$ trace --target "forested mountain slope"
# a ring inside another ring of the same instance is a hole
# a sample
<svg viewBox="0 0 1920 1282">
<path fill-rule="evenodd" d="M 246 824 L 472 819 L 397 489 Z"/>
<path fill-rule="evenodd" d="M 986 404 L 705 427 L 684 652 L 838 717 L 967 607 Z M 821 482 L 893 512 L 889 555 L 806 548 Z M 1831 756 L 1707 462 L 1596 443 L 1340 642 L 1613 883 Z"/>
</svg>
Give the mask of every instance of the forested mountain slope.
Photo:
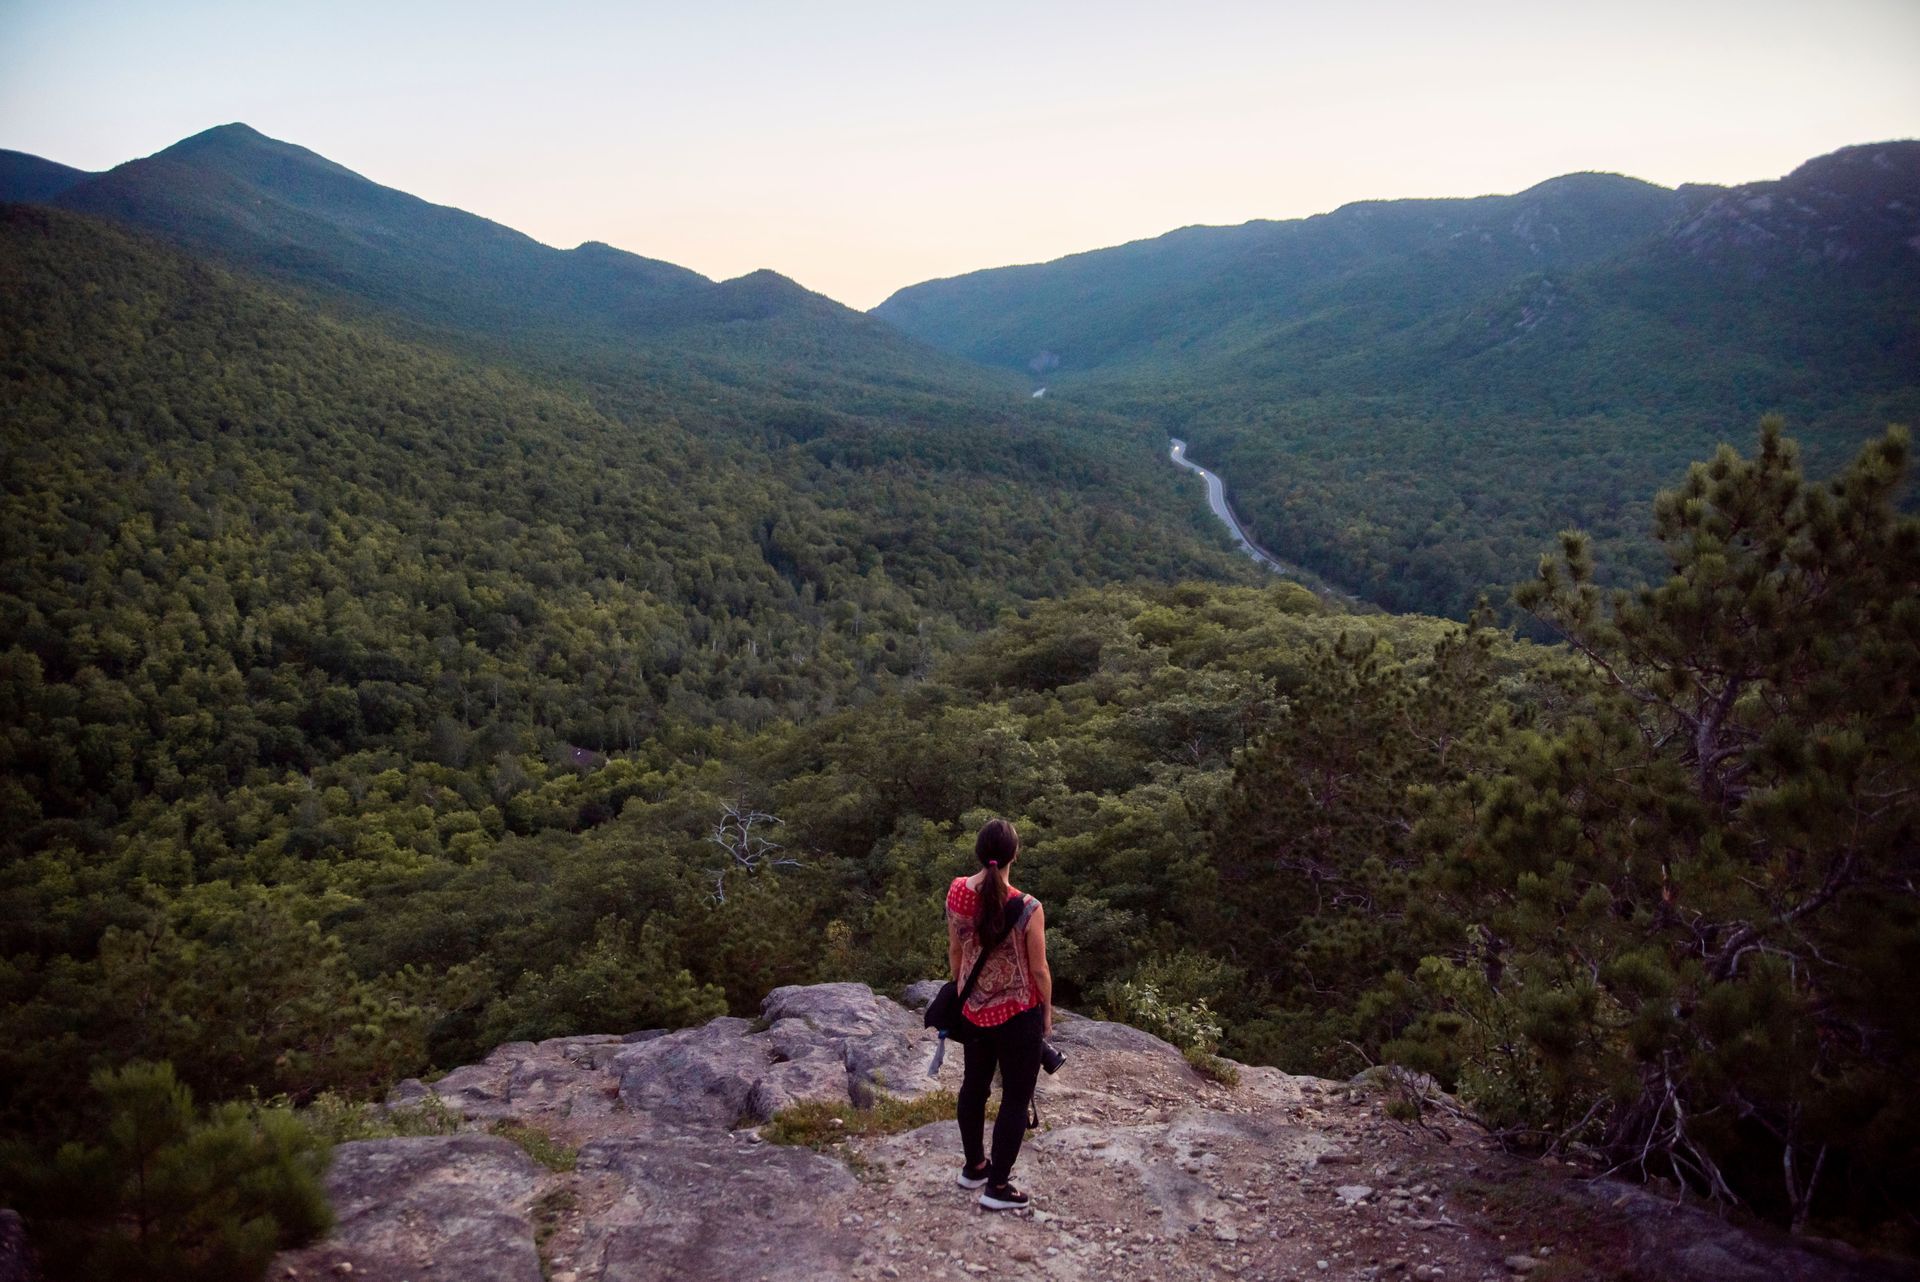
<svg viewBox="0 0 1920 1282">
<path fill-rule="evenodd" d="M 61 186 L 53 195 L 14 195 L 114 221 L 310 292 L 316 300 L 443 339 L 456 336 L 497 358 L 621 384 L 649 383 L 669 389 L 651 408 L 691 395 L 727 400 L 738 387 L 807 400 L 812 383 L 840 402 L 861 398 L 888 412 L 913 411 L 936 418 L 951 402 L 1020 394 L 1008 384 L 901 336 L 894 330 L 766 270 L 719 284 L 686 269 L 592 242 L 561 251 L 490 220 L 381 186 L 320 155 L 236 123 L 210 129 L 152 155 Z"/>
<path fill-rule="evenodd" d="M 14 769 L 36 763 L 44 817 L 110 817 L 150 791 L 236 782 L 256 767 L 307 766 L 373 742 L 424 749 L 430 735 L 460 739 L 482 728 L 605 749 L 632 747 L 665 722 L 752 724 L 854 700 L 926 665 L 961 627 L 979 626 L 1007 602 L 1101 579 L 1244 572 L 1158 470 L 1117 468 L 1101 435 L 980 418 L 963 439 L 820 423 L 801 440 L 711 441 L 677 421 L 611 418 L 574 394 L 318 317 L 241 281 L 72 216 L 12 206 L 5 217 L 6 453 L 5 633 L 23 667 L 8 674 L 54 700 L 21 694 Z M 106 728 L 132 707 L 151 726 L 191 671 L 207 684 L 190 701 L 210 720 L 189 737 L 112 735 Z M 117 692 L 104 703 L 68 703 L 74 681 Z"/>
<path fill-rule="evenodd" d="M 1920 142 L 1853 147 L 1807 164 L 1779 182 L 1671 191 L 1604 175 L 1571 175 L 1513 197 L 1360 204 L 1302 222 L 1196 229 L 1040 266 L 992 271 L 905 289 L 875 310 L 910 332 L 970 357 L 1018 368 L 1040 357 L 1053 393 L 1148 417 L 1188 440 L 1194 457 L 1224 474 L 1240 513 L 1263 543 L 1374 599 L 1396 606 L 1462 614 L 1481 590 L 1523 577 L 1540 542 L 1568 525 L 1592 531 L 1618 567 L 1647 574 L 1646 500 L 1662 478 L 1765 412 L 1784 411 L 1816 468 L 1833 467 L 1889 422 L 1920 415 Z"/>
<path fill-rule="evenodd" d="M 1020 368 L 1045 353 L 1058 358 L 1061 375 L 1117 366 L 1244 354 L 1272 342 L 1272 330 L 1331 308 L 1363 306 L 1391 316 L 1485 292 L 1516 272 L 1576 267 L 1605 257 L 1653 233 L 1687 206 L 1686 196 L 1614 174 L 1576 174 L 1548 181 L 1515 196 L 1362 202 L 1304 220 L 1251 222 L 1237 227 L 1189 227 L 1160 237 L 1035 265 L 992 269 L 902 288 L 873 312 L 919 338 L 978 361 Z"/>
<path fill-rule="evenodd" d="M 751 795 L 729 746 L 756 731 L 809 723 L 908 686 L 1008 606 L 1106 580 L 1258 577 L 1164 468 L 1141 433 L 1016 402 L 1017 415 L 974 405 L 954 431 L 877 424 L 821 406 L 804 422 L 742 393 L 724 411 L 757 434 L 718 430 L 699 403 L 664 418 L 604 411 L 581 389 L 392 337 L 89 218 L 18 204 L 0 208 L 0 1000 L 0 1203 L 51 1170 L 56 1141 L 90 1135 L 89 1074 L 143 1058 L 170 1060 L 204 1099 L 375 1086 L 492 1027 L 574 1005 L 574 975 L 602 993 L 605 964 L 622 992 L 671 1022 L 712 1012 L 724 989 L 811 964 L 860 858 L 803 861 L 836 871 L 774 928 L 762 881 L 713 902 L 709 837 L 726 806 Z M 592 840 L 644 793 L 665 804 L 652 821 Z M 721 947 L 690 976 L 678 953 L 682 930 Z M 545 995 L 516 985 L 576 960 Z M 537 888 L 559 878 L 571 907 L 556 913 Z M 212 1194 L 191 1193 L 178 1206 L 199 1215 Z"/>
<path fill-rule="evenodd" d="M 41 202 L 51 199 L 92 175 L 87 172 L 22 152 L 0 149 L 0 202 Z"/>
<path fill-rule="evenodd" d="M 1375 1059 L 1431 1072 L 1507 1144 L 1635 1162 L 1797 1226 L 1900 1242 L 1919 1143 L 1906 1089 L 1920 1062 L 1913 1012 L 1886 1002 L 1915 953 L 1915 657 L 1920 524 L 1896 514 L 1909 441 L 1888 432 L 1831 484 L 1806 480 L 1794 447 L 1769 425 L 1751 459 L 1723 451 L 1657 503 L 1658 588 L 1611 601 L 1594 591 L 1595 547 L 1569 536 L 1519 599 L 1599 664 L 1431 617 L 1346 615 L 1232 556 L 1152 424 L 1007 393 L 1017 374 L 968 372 L 768 273 L 714 285 L 621 259 L 590 288 L 501 229 L 450 223 L 506 275 L 528 262 L 531 309 L 460 328 L 474 282 L 402 233 L 420 209 L 269 145 L 262 173 L 222 160 L 273 226 L 256 236 L 214 177 L 156 187 L 156 207 L 232 233 L 244 251 L 193 249 L 57 208 L 0 208 L 0 1193 L 79 1275 L 243 1278 L 324 1223 L 310 1196 L 322 1136 L 363 1124 L 351 1101 L 506 1042 L 749 1013 L 774 986 L 833 978 L 891 987 L 944 964 L 941 893 L 987 814 L 1015 818 L 1026 837 L 1021 883 L 1044 899 L 1059 996 L 1164 1034 L 1215 1075 L 1215 1053 L 1344 1075 Z M 1448 440 L 1379 391 L 1266 404 L 1222 383 L 1202 431 L 1292 424 L 1341 468 L 1423 442 L 1482 485 L 1447 518 L 1473 539 L 1524 541 L 1514 496 L 1537 487 L 1537 517 L 1588 494 L 1592 472 L 1541 470 L 1522 415 L 1461 417 Z M 1814 271 L 1834 317 L 1888 286 L 1852 237 L 1800 238 L 1841 276 L 1805 263 L 1774 203 L 1696 212 L 1697 269 L 1728 289 Z M 1498 293 L 1477 313 L 1409 331 L 1456 354 L 1432 387 L 1500 386 L 1488 326 L 1517 295 Z M 1336 527 L 1373 550 L 1425 499 L 1376 461 Z M 1628 475 L 1657 454 L 1609 415 L 1550 437 Z M 1173 382 L 1102 392 L 1167 420 L 1201 402 Z M 595 308 L 658 293 L 676 320 L 651 328 Z M 1805 327 L 1790 342 L 1872 364 L 1888 353 Z M 1632 245 L 1567 277 L 1634 271 Z M 1534 335 L 1605 309 L 1553 305 Z M 396 285 L 356 255 L 356 217 Z M 290 270 L 245 257 L 292 245 Z"/>
<path fill-rule="evenodd" d="M 295 281 L 329 284 L 394 304 L 422 318 L 475 327 L 547 319 L 609 322 L 623 307 L 637 314 L 710 286 L 704 277 L 681 268 L 595 245 L 559 251 L 491 221 L 381 186 L 304 148 L 268 138 L 244 125 L 231 123 L 193 136 L 149 157 L 130 161 L 66 189 L 55 201 L 62 208 L 112 219 Z"/>
</svg>

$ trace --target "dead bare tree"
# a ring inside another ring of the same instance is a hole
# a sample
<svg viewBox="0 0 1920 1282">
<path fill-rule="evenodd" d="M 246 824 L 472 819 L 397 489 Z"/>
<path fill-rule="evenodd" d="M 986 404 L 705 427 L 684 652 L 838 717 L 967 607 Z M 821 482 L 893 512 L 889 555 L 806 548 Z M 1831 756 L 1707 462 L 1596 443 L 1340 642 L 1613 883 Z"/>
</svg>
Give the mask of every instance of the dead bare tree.
<svg viewBox="0 0 1920 1282">
<path fill-rule="evenodd" d="M 802 866 L 802 860 L 785 852 L 787 847 L 768 836 L 769 832 L 782 826 L 783 821 L 770 813 L 751 808 L 740 802 L 728 802 L 723 805 L 720 818 L 706 840 L 726 853 L 726 860 L 708 871 L 713 881 L 713 897 L 716 903 L 725 903 L 725 879 L 730 872 L 741 870 L 752 872 L 770 868 L 788 868 Z"/>
</svg>

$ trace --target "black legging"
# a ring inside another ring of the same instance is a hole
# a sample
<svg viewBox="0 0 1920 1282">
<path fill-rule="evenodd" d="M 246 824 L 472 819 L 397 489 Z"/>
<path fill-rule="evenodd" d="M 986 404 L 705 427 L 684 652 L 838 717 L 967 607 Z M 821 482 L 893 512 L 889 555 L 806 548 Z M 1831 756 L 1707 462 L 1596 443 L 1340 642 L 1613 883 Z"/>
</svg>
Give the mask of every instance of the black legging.
<svg viewBox="0 0 1920 1282">
<path fill-rule="evenodd" d="M 977 1170 L 983 1159 L 983 1135 L 986 1106 L 996 1067 L 1002 1079 L 1002 1101 L 995 1125 L 989 1179 L 996 1183 L 1007 1183 L 1022 1143 L 1039 1070 L 1045 1008 L 1036 1006 L 999 1025 L 974 1029 L 964 1045 L 965 1059 L 963 1081 L 958 1097 L 957 1116 L 967 1168 Z"/>
</svg>

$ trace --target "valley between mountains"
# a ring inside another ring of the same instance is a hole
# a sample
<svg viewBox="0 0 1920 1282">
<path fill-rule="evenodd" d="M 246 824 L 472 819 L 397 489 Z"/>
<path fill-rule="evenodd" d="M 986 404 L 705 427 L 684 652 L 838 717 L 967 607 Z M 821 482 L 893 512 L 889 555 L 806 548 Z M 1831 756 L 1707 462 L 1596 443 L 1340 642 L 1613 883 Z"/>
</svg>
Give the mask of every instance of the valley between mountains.
<svg viewBox="0 0 1920 1282">
<path fill-rule="evenodd" d="M 1190 461 L 1186 456 L 1186 442 L 1171 437 L 1169 457 L 1178 466 L 1199 475 L 1206 485 L 1209 507 L 1227 528 L 1241 550 L 1260 564 L 1277 573 L 1299 581 L 1305 581 L 1319 594 L 1331 597 L 1350 607 L 1362 605 L 1358 599 L 1325 583 L 1300 567 L 1281 560 L 1248 539 L 1245 530 L 1227 499 L 1224 481 L 1214 473 Z"/>
<path fill-rule="evenodd" d="M 1313 218 L 1212 228 L 908 287 L 864 315 L 767 270 L 723 281 L 594 241 L 568 250 L 377 183 L 312 150 L 228 123 L 100 173 L 0 152 L 0 1201 L 0 1244 L 45 1279 L 546 1276 L 959 1276 L 999 1251 L 1050 1277 L 1907 1277 L 1920 1235 L 1920 1014 L 1902 999 L 1920 954 L 1920 533 L 1908 426 L 1920 415 L 1920 142 L 1864 142 L 1767 180 L 1720 188 L 1571 173 L 1509 196 L 1357 203 Z M 949 1184 L 906 993 L 947 966 L 942 893 L 992 816 L 1020 829 L 1019 885 L 1042 900 L 1070 1067 L 1046 1086 L 1030 1170 L 1038 1214 L 985 1222 Z M 1293 562 L 1289 578 L 1248 558 L 1179 466 L 1203 458 L 1241 539 Z"/>
</svg>

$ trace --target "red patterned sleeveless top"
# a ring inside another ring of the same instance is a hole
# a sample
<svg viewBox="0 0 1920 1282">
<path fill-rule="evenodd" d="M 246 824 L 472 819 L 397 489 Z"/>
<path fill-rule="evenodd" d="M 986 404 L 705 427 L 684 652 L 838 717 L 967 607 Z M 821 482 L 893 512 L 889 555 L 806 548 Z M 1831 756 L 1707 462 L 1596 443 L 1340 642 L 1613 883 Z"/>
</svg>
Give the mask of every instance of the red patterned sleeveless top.
<svg viewBox="0 0 1920 1282">
<path fill-rule="evenodd" d="M 1026 952 L 1026 933 L 1024 925 L 1014 936 L 993 950 L 962 1011 L 969 1022 L 980 1028 L 998 1025 L 1040 1004 L 1040 995 L 1029 970 Z M 945 909 L 960 938 L 961 968 L 955 980 L 963 986 L 979 955 L 980 943 L 974 924 L 979 899 L 964 877 L 956 877 L 950 886 Z M 1009 901 L 1017 901 L 1021 892 L 1010 887 Z"/>
</svg>

